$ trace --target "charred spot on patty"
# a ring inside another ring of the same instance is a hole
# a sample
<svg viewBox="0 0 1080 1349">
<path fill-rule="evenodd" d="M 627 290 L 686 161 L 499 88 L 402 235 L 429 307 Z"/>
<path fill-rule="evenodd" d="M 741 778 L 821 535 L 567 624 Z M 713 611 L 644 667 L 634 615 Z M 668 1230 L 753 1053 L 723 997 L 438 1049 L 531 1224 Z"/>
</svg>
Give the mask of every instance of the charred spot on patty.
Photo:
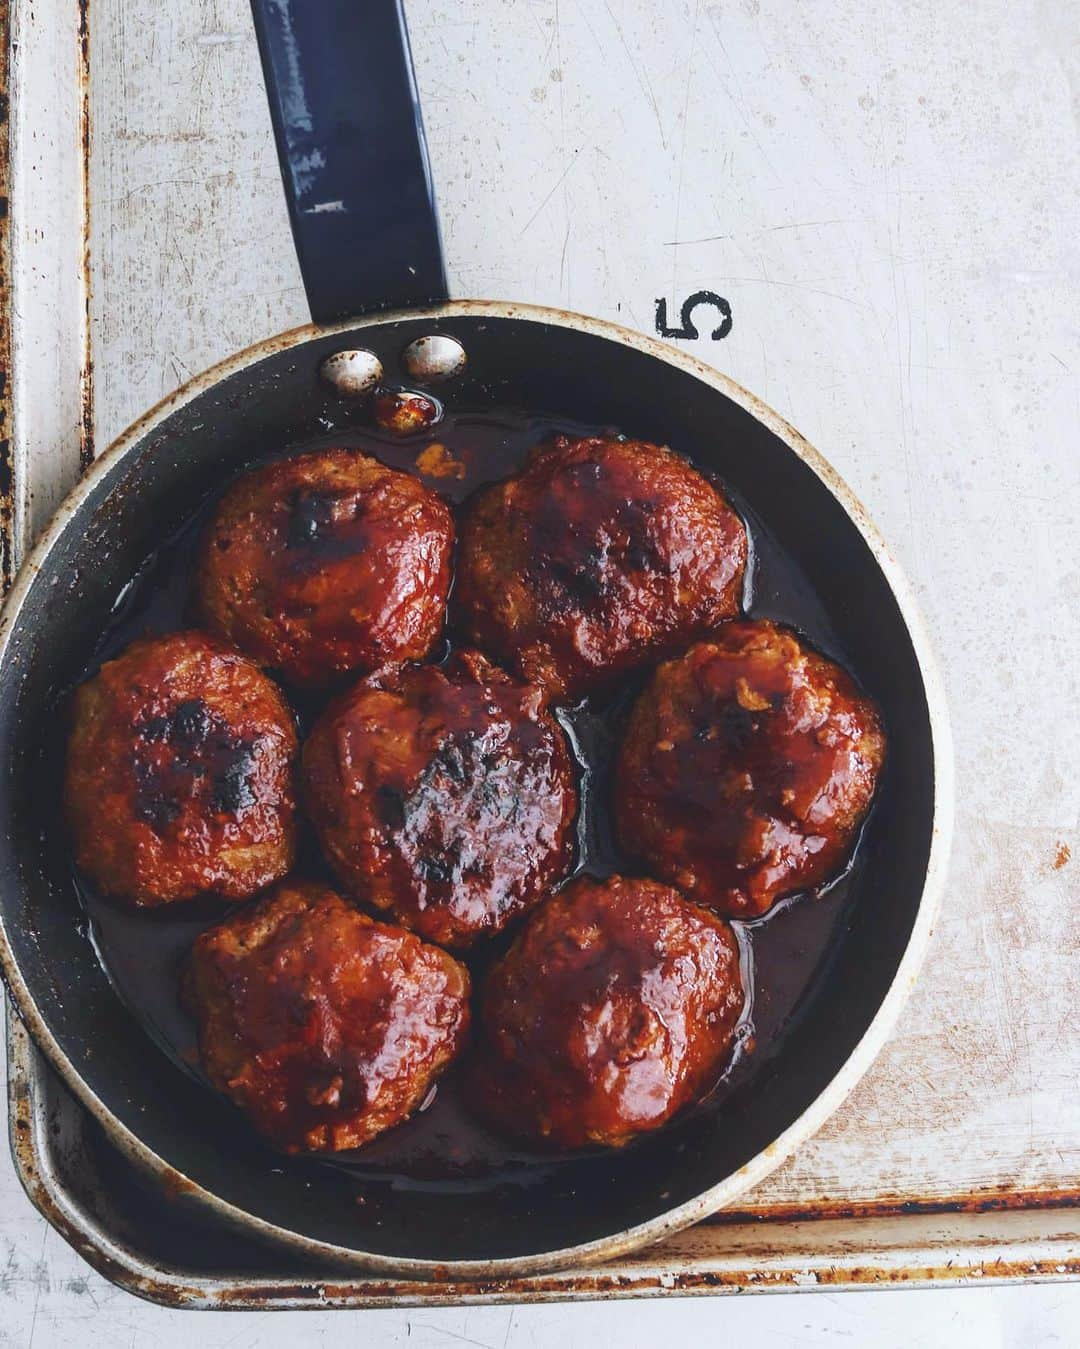
<svg viewBox="0 0 1080 1349">
<path fill-rule="evenodd" d="M 297 492 L 293 499 L 290 512 L 287 540 L 290 548 L 304 548 L 313 546 L 319 541 L 320 535 L 334 523 L 336 497 L 325 493 L 312 490 Z"/>
<path fill-rule="evenodd" d="M 805 646 L 793 631 L 766 620 L 727 623 L 681 656 L 660 665 L 638 697 L 627 724 L 615 769 L 616 830 L 622 845 L 654 875 L 677 886 L 691 899 L 732 917 L 751 918 L 766 913 L 778 899 L 825 884 L 841 872 L 873 798 L 885 751 L 885 739 L 877 708 L 838 665 Z"/>
<path fill-rule="evenodd" d="M 539 690 L 510 678 L 475 652 L 459 651 L 443 667 L 419 666 L 374 675 L 334 702 L 314 726 L 305 746 L 303 777 L 309 815 L 337 874 L 350 891 L 434 941 L 463 947 L 502 928 L 541 899 L 547 887 L 561 880 L 571 865 L 576 795 L 569 749 L 562 729 L 544 707 Z"/>
<path fill-rule="evenodd" d="M 569 702 L 684 645 L 738 612 L 748 547 L 744 523 L 716 487 L 680 456 L 658 445 L 612 437 L 558 437 L 536 448 L 520 472 L 479 492 L 470 502 L 463 520 L 454 600 L 469 640 L 514 667 L 524 677 Z"/>
<path fill-rule="evenodd" d="M 216 634 L 232 642 L 264 668 L 280 671 L 287 681 L 313 689 L 327 687 L 348 674 L 363 675 L 392 662 L 425 659 L 443 630 L 455 528 L 449 507 L 437 493 L 410 474 L 389 467 L 358 450 L 338 447 L 301 453 L 267 463 L 239 478 L 224 494 L 204 532 L 196 564 L 195 587 L 200 620 Z"/>
<path fill-rule="evenodd" d="M 76 691 L 64 792 L 79 865 L 104 892 L 141 906 L 169 903 L 209 893 L 245 899 L 284 874 L 292 863 L 295 846 L 293 761 L 297 748 L 295 721 L 277 686 L 237 651 L 200 632 L 189 631 L 138 640 Z"/>
<path fill-rule="evenodd" d="M 221 746 L 216 755 L 212 781 L 212 802 L 215 809 L 225 813 L 238 814 L 255 803 L 256 797 L 251 781 L 255 770 L 255 745 L 246 742 L 238 741 Z"/>
<path fill-rule="evenodd" d="M 191 698 L 178 703 L 169 714 L 151 717 L 135 727 L 133 756 L 136 787 L 135 804 L 136 814 L 158 832 L 167 830 L 209 782 L 209 803 L 214 811 L 237 815 L 257 801 L 251 782 L 256 766 L 256 742 L 236 733 L 224 718 L 211 710 L 202 698 Z"/>
</svg>

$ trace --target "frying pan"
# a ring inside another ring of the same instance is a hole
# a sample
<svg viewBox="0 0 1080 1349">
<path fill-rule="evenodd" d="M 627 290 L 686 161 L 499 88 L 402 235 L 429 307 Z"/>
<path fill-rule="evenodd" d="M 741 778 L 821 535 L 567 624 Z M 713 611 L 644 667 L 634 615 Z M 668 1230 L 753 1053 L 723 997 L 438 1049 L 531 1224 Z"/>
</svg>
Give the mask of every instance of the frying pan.
<svg viewBox="0 0 1080 1349">
<path fill-rule="evenodd" d="M 940 686 L 909 588 L 856 500 L 823 459 L 782 419 L 722 375 L 673 349 L 602 321 L 525 305 L 447 299 L 442 254 L 400 0 L 254 1 L 254 11 L 294 233 L 314 323 L 237 354 L 148 412 L 101 457 L 67 499 L 26 563 L 4 607 L 0 642 L 0 960 L 17 1011 L 56 1070 L 117 1145 L 186 1199 L 310 1257 L 412 1278 L 500 1277 L 614 1256 L 700 1219 L 762 1179 L 837 1107 L 885 1040 L 925 950 L 948 849 L 952 768 Z M 892 738 L 887 787 L 874 813 L 858 882 L 824 978 L 725 1114 L 692 1113 L 637 1145 L 559 1166 L 532 1185 L 444 1186 L 394 1181 L 368 1187 L 362 1207 L 334 1169 L 313 1164 L 270 1168 L 245 1127 L 157 1048 L 113 992 L 86 932 L 63 848 L 54 847 L 57 783 L 45 774 L 40 746 L 63 693 L 77 679 L 124 586 L 156 546 L 237 470 L 267 450 L 324 437 L 325 418 L 341 415 L 341 394 L 318 377 L 326 358 L 354 349 L 378 358 L 388 381 L 403 379 L 402 354 L 417 338 L 455 338 L 469 358 L 452 389 L 455 403 L 544 409 L 688 450 L 730 484 L 783 546 L 820 597 L 838 643 L 882 710 Z"/>
</svg>

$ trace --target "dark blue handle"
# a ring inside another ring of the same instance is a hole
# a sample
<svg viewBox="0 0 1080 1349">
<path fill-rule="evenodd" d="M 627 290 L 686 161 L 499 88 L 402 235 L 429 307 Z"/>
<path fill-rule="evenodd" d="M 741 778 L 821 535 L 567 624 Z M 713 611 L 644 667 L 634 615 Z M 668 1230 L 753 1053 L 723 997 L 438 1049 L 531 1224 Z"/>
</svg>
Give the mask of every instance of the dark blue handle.
<svg viewBox="0 0 1080 1349">
<path fill-rule="evenodd" d="M 406 306 L 447 299 L 447 286 L 433 187 L 401 0 L 251 0 L 295 244 L 313 319 L 323 324 L 374 309 Z"/>
</svg>

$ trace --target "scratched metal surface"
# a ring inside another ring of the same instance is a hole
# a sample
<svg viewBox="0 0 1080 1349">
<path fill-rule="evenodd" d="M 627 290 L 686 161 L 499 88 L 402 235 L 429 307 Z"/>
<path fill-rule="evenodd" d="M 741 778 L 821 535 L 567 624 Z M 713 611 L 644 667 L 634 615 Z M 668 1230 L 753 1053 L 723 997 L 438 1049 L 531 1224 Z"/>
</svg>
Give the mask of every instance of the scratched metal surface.
<svg viewBox="0 0 1080 1349">
<path fill-rule="evenodd" d="M 1080 258 L 1075 228 L 1079 24 L 1050 0 L 1007 5 L 842 0 L 793 12 L 783 0 L 665 6 L 663 24 L 649 0 L 501 5 L 489 0 L 429 0 L 408 7 L 455 295 L 526 299 L 587 311 L 651 331 L 658 296 L 673 318 L 692 291 L 714 290 L 731 304 L 731 333 L 713 343 L 707 310 L 693 351 L 762 396 L 826 454 L 866 503 L 914 581 L 946 669 L 958 759 L 958 832 L 949 888 L 926 970 L 888 1047 L 841 1113 L 748 1200 L 755 1212 L 947 1199 L 1030 1204 L 1074 1197 L 1080 1185 L 1080 1048 L 1073 1015 L 1080 993 L 1080 775 L 1078 637 L 1080 464 L 1077 454 Z M 242 0 L 193 0 L 165 11 L 152 0 L 94 0 L 89 38 L 89 313 L 82 281 L 81 188 L 82 151 L 78 4 L 59 0 L 48 16 L 17 8 L 22 58 L 39 79 L 14 116 L 14 161 L 25 206 L 14 239 L 16 517 L 33 533 L 92 443 L 101 448 L 145 407 L 227 352 L 307 318 L 281 196 L 247 8 Z"/>
</svg>

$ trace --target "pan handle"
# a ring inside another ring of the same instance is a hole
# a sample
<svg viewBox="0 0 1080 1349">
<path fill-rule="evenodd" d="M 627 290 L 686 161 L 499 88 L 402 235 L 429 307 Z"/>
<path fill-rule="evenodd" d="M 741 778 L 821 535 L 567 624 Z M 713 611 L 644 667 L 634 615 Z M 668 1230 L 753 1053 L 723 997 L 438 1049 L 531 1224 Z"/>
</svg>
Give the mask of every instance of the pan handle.
<svg viewBox="0 0 1080 1349">
<path fill-rule="evenodd" d="M 445 300 L 448 295 L 438 219 L 402 0 L 251 0 L 254 19 L 292 230 L 312 317 L 318 323 L 329 323 L 371 310 Z"/>
</svg>

